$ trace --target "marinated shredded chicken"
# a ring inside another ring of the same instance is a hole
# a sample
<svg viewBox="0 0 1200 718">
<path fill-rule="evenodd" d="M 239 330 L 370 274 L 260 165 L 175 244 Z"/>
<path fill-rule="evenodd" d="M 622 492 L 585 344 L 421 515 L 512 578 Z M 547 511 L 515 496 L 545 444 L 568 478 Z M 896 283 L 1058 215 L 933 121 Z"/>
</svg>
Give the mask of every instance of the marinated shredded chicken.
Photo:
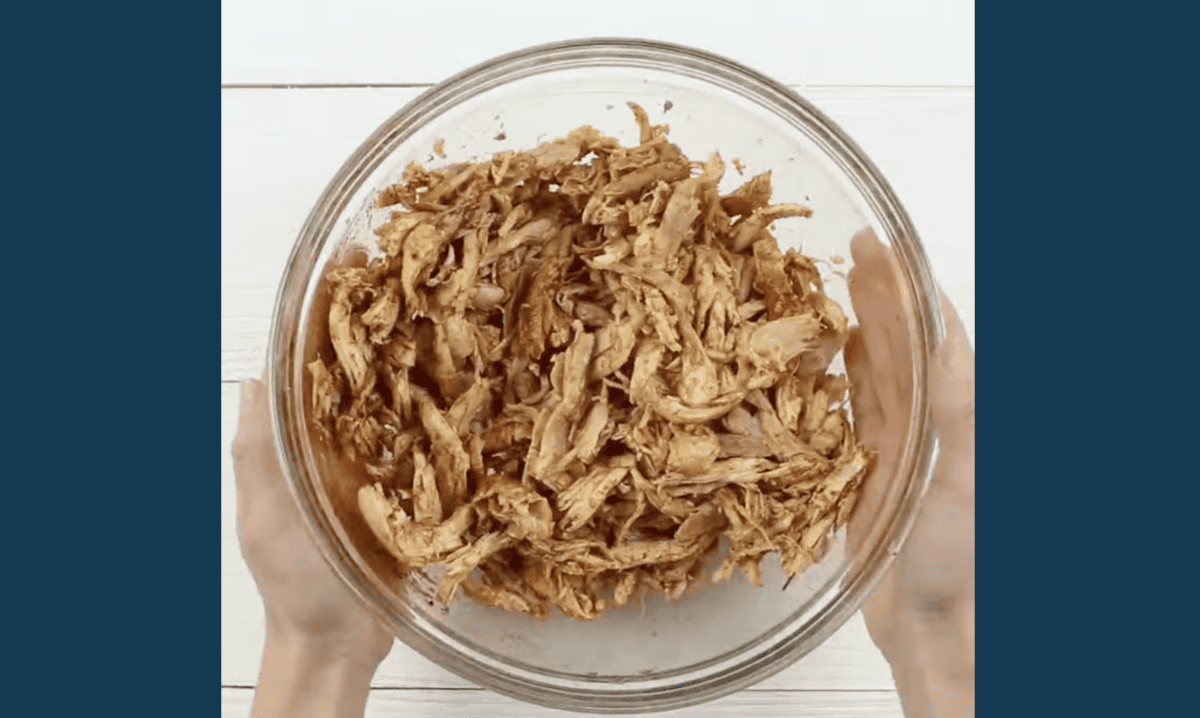
<svg viewBox="0 0 1200 718">
<path fill-rule="evenodd" d="M 713 578 L 727 578 L 736 567 L 761 584 L 760 561 L 777 551 L 788 574 L 796 575 L 822 556 L 831 530 L 848 520 L 870 458 L 857 441 L 843 404 L 848 381 L 826 370 L 847 339 L 847 318 L 825 293 L 813 260 L 794 251 L 781 252 L 769 228 L 779 218 L 810 216 L 808 207 L 771 203 L 771 174 L 760 174 L 724 197 L 717 190 L 726 167 L 718 154 L 701 163 L 691 161 L 633 104 L 641 143 L 628 148 L 588 126 L 527 152 L 502 152 L 486 162 L 429 169 L 414 163 L 376 202 L 397 209 L 377 231 L 382 256 L 363 268 L 335 267 L 324 279 L 332 301 L 327 326 L 334 354 L 311 363 L 313 417 L 326 441 L 365 467 L 376 482 L 361 489 L 358 502 L 368 525 L 405 571 L 440 565 L 446 569 L 439 597 L 448 604 L 460 588 L 478 601 L 544 618 L 554 605 L 573 618 L 593 619 L 609 601 L 622 606 L 640 586 L 676 598 L 702 579 L 704 562 L 725 537 L 729 551 Z"/>
</svg>

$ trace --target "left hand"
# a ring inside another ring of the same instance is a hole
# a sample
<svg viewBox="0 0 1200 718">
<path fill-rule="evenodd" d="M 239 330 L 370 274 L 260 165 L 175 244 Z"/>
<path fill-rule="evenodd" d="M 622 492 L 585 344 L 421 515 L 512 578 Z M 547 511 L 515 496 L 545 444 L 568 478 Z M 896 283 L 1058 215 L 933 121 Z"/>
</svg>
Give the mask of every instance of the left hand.
<svg viewBox="0 0 1200 718">
<path fill-rule="evenodd" d="M 241 414 L 232 450 L 237 483 L 238 530 L 243 553 L 263 598 L 267 617 L 268 641 L 279 639 L 303 643 L 331 661 L 349 661 L 373 672 L 391 649 L 395 637 L 367 611 L 329 567 L 312 542 L 288 489 L 273 441 L 266 382 L 250 380 L 243 383 Z"/>
</svg>

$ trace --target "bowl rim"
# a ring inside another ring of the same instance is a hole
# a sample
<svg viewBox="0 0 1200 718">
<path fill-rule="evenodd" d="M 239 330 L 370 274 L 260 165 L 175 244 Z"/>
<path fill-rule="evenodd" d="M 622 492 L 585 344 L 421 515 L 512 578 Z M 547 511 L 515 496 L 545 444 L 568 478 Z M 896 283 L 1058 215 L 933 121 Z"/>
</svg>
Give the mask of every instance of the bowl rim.
<svg viewBox="0 0 1200 718">
<path fill-rule="evenodd" d="M 744 689 L 793 664 L 839 629 L 859 608 L 885 574 L 911 530 L 936 465 L 937 447 L 926 392 L 927 366 L 945 331 L 931 269 L 910 218 L 881 172 L 854 141 L 827 116 L 787 86 L 722 55 L 674 43 L 626 37 L 604 37 L 547 43 L 500 55 L 458 73 L 427 89 L 393 114 L 357 147 L 329 182 L 306 219 L 287 261 L 272 315 L 267 358 L 271 414 L 276 447 L 289 488 L 309 532 L 326 562 L 355 596 L 408 646 L 450 671 L 474 683 L 522 701 L 565 710 L 611 713 L 671 710 L 698 704 Z M 452 653 L 414 624 L 408 625 L 381 609 L 383 583 L 365 574 L 345 532 L 332 515 L 328 500 L 305 478 L 306 439 L 294 416 L 303 416 L 303 394 L 295 380 L 303 370 L 296 356 L 300 343 L 294 296 L 304 296 L 312 273 L 321 250 L 344 214 L 349 198 L 406 137 L 449 108 L 506 83 L 552 70 L 613 65 L 644 67 L 683 74 L 735 91 L 758 103 L 773 102 L 800 118 L 807 130 L 818 131 L 826 156 L 836 162 L 887 231 L 915 304 L 916 334 L 924 350 L 913 363 L 914 396 L 907 447 L 897 464 L 909 478 L 888 521 L 873 527 L 870 536 L 882 535 L 862 561 L 863 567 L 830 602 L 805 620 L 817 630 L 787 634 L 751 656 L 740 656 L 697 678 L 623 682 L 617 690 L 602 690 L 582 676 L 572 681 L 540 681 L 543 672 L 503 670 L 476 657 Z"/>
</svg>

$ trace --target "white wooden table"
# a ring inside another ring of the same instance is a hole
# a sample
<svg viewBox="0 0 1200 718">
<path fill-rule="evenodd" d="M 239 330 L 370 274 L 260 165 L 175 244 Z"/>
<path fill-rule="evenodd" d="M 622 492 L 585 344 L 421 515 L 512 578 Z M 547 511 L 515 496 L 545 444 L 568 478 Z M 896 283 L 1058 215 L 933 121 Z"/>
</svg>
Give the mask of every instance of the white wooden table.
<svg viewBox="0 0 1200 718">
<path fill-rule="evenodd" d="M 222 716 L 248 715 L 264 638 L 262 606 L 236 540 L 234 484 L 229 448 L 236 425 L 240 380 L 262 374 L 270 311 L 284 263 L 308 211 L 340 163 L 380 122 L 431 84 L 492 56 L 540 43 L 586 36 L 635 36 L 687 44 L 726 55 L 793 86 L 852 135 L 883 171 L 914 219 L 939 280 L 974 336 L 974 4 L 968 0 L 842 0 L 836 3 L 742 0 L 732 3 L 607 0 L 603 3 L 538 2 L 406 2 L 394 0 L 225 0 L 222 9 L 222 592 Z M 884 718 L 901 716 L 889 668 L 871 642 L 858 616 L 820 648 L 791 668 L 749 691 L 679 713 L 690 716 L 828 716 Z M 367 716 L 535 716 L 570 715 L 529 706 L 477 689 L 398 643 L 377 673 Z"/>
</svg>

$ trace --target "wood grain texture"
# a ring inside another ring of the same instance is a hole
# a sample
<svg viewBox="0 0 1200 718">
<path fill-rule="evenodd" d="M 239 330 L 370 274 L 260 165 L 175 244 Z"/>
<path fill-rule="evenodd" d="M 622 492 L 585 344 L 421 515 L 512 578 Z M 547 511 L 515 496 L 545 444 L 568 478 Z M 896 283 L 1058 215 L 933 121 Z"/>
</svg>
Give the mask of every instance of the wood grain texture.
<svg viewBox="0 0 1200 718">
<path fill-rule="evenodd" d="M 617 0 L 581 5 L 552 0 L 426 2 L 243 0 L 222 1 L 222 83 L 323 84 L 434 83 L 492 57 L 542 43 L 588 37 L 635 37 L 679 43 L 718 53 L 791 85 L 974 85 L 974 3 L 969 0 L 839 0 L 742 0 L 736 3 L 697 0 L 688 3 Z"/>
<path fill-rule="evenodd" d="M 222 382 L 260 375 L 264 365 L 267 332 L 276 290 L 289 252 L 308 213 L 332 175 L 354 148 L 391 114 L 422 91 L 416 88 L 340 88 L 315 90 L 233 89 L 222 90 Z M 937 277 L 961 315 L 974 341 L 974 89 L 810 88 L 802 93 L 851 135 L 879 167 L 913 218 Z"/>
<path fill-rule="evenodd" d="M 748 716 L 766 718 L 804 716 L 814 718 L 902 718 L 901 708 L 895 691 L 782 691 L 748 690 L 710 703 L 685 709 L 648 715 L 666 718 L 741 718 Z M 368 700 L 364 718 L 443 716 L 466 717 L 486 715 L 490 718 L 566 718 L 589 715 L 531 706 L 487 691 L 473 690 L 416 689 L 412 690 L 374 689 Z M 223 688 L 221 692 L 221 718 L 244 718 L 249 715 L 254 691 L 249 688 Z"/>
</svg>

